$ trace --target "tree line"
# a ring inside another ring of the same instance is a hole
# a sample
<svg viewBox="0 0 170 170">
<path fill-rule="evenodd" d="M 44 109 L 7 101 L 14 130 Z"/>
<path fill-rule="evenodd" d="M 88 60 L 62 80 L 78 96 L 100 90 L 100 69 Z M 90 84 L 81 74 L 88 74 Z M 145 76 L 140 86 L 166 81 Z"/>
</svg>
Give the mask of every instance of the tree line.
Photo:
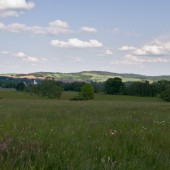
<svg viewBox="0 0 170 170">
<path fill-rule="evenodd" d="M 149 81 L 145 80 L 145 81 L 127 82 L 123 83 L 121 78 L 117 77 L 113 78 L 109 78 L 105 83 L 105 90 L 104 92 L 108 94 L 112 94 L 116 95 L 118 94 L 135 96 L 148 97 L 159 96 L 164 100 L 170 102 L 170 81 L 164 80 L 159 81 L 150 83 Z"/>
<path fill-rule="evenodd" d="M 155 96 L 160 96 L 163 100 L 168 101 L 170 101 L 170 81 L 164 80 L 157 81 L 153 82 L 150 82 L 146 80 L 142 81 L 130 82 L 123 82 L 121 78 L 117 77 L 113 78 L 109 78 L 107 81 L 103 82 L 59 82 L 52 80 L 38 80 L 36 84 L 32 83 L 35 81 L 26 79 L 23 80 L 19 79 L 14 79 L 10 78 L 6 79 L 5 77 L 0 79 L 0 87 L 5 88 L 14 88 L 18 91 L 24 91 L 33 95 L 44 96 L 51 98 L 60 98 L 62 91 L 75 91 L 79 93 L 73 98 L 76 100 L 93 99 L 94 97 L 94 93 L 103 93 L 113 95 L 124 95 L 152 97 Z"/>
<path fill-rule="evenodd" d="M 22 82 L 17 85 L 19 86 L 16 86 L 16 89 L 19 91 L 24 91 L 31 94 L 32 95 L 36 95 L 44 97 L 53 98 L 60 98 L 63 90 L 63 88 L 61 84 L 55 81 L 47 80 L 43 80 L 45 81 L 42 81 L 38 84 L 32 84 L 26 85 L 23 83 Z"/>
<path fill-rule="evenodd" d="M 37 84 L 29 84 L 27 85 L 22 82 L 20 82 L 15 86 L 16 90 L 21 92 L 23 91 L 28 93 L 32 95 L 36 95 L 44 97 L 53 98 L 53 99 L 58 98 L 58 99 L 60 98 L 63 91 L 64 91 L 64 86 L 68 91 L 68 84 L 64 83 L 64 84 L 61 82 L 57 82 L 53 80 L 44 80 Z M 88 83 L 73 83 L 73 87 L 75 87 L 75 89 L 72 88 L 70 84 L 70 91 L 76 91 L 78 92 L 76 96 L 75 96 L 70 100 L 89 100 L 94 98 L 94 90 L 92 85 Z M 74 85 L 77 84 L 77 86 Z"/>
</svg>

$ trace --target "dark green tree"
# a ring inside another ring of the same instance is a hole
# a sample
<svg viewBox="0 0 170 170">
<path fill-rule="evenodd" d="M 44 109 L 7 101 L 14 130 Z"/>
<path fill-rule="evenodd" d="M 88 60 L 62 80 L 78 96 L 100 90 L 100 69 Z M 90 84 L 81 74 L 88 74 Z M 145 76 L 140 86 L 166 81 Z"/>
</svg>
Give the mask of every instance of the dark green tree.
<svg viewBox="0 0 170 170">
<path fill-rule="evenodd" d="M 170 102 L 170 84 L 168 84 L 165 88 L 165 89 L 161 94 L 161 98 L 165 101 Z"/>
<path fill-rule="evenodd" d="M 25 84 L 23 82 L 19 82 L 16 86 L 15 89 L 18 91 L 24 91 L 25 87 Z"/>
<path fill-rule="evenodd" d="M 170 84 L 170 81 L 164 80 L 159 80 L 161 81 L 154 82 L 154 85 L 156 89 L 157 94 L 161 94 L 164 90 L 165 91 L 167 85 Z"/>
<path fill-rule="evenodd" d="M 117 77 L 113 78 L 109 78 L 105 83 L 105 92 L 108 94 L 120 94 L 121 92 L 122 90 L 123 92 L 124 86 L 124 85 L 121 78 Z"/>
<path fill-rule="evenodd" d="M 140 96 L 155 96 L 157 94 L 156 89 L 156 87 L 154 83 L 150 83 L 149 81 L 141 81 L 143 82 L 138 81 L 137 82 L 133 82 L 129 83 L 129 85 L 125 87 L 126 89 L 126 93 L 127 95 Z"/>
<path fill-rule="evenodd" d="M 50 98 L 60 98 L 61 94 L 63 90 L 61 86 L 57 84 L 54 80 L 45 80 L 39 85 L 40 93 L 42 96 L 46 96 Z"/>
</svg>

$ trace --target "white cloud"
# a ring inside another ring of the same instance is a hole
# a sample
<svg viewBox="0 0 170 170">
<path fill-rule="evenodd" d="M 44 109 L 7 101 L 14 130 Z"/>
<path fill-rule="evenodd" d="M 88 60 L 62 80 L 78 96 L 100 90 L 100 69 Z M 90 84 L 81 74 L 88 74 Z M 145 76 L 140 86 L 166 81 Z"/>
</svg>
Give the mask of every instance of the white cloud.
<svg viewBox="0 0 170 170">
<path fill-rule="evenodd" d="M 137 65 L 135 64 L 141 65 L 145 63 L 163 63 L 170 62 L 170 41 L 165 41 L 155 40 L 150 43 L 148 43 L 144 44 L 141 48 L 137 48 L 130 46 L 124 46 L 119 49 L 120 50 L 128 51 L 128 52 L 125 57 L 119 60 L 119 59 L 111 61 L 111 64 L 115 64 L 132 65 Z"/>
<path fill-rule="evenodd" d="M 142 48 L 137 49 L 134 53 L 136 55 L 164 55 L 170 53 L 170 42 L 164 42 L 157 41 L 153 42 L 154 43 L 144 45 Z"/>
<path fill-rule="evenodd" d="M 157 56 L 162 55 L 162 56 L 165 55 L 170 55 L 170 40 L 166 41 L 155 40 L 150 43 L 146 44 L 141 48 L 138 48 L 134 53 L 134 54 L 139 55 L 146 55 L 150 56 L 148 55 L 152 56 L 152 55 L 154 56 L 155 54 L 155 56 L 159 55 Z"/>
<path fill-rule="evenodd" d="M 11 11 L 7 10 L 3 11 L 0 10 L 0 17 L 9 17 L 13 16 L 18 17 L 19 16 L 19 12 L 15 11 Z"/>
<path fill-rule="evenodd" d="M 1 54 L 8 55 L 10 53 L 7 51 L 1 51 Z"/>
<path fill-rule="evenodd" d="M 18 53 L 14 53 L 13 52 L 14 56 L 18 57 L 23 58 L 27 57 L 26 54 L 25 54 L 22 52 L 16 52 Z"/>
<path fill-rule="evenodd" d="M 16 32 L 30 32 L 34 34 L 48 34 L 57 35 L 57 34 L 70 32 L 68 23 L 64 21 L 59 20 L 55 20 L 55 21 L 48 23 L 50 24 L 46 27 L 36 26 L 29 26 L 22 24 L 18 23 L 14 23 L 7 25 L 3 24 L 5 23 L 0 23 L 0 29 L 1 31 Z"/>
<path fill-rule="evenodd" d="M 104 50 L 106 51 L 101 52 L 98 56 L 104 56 L 113 55 L 113 54 L 112 50 L 108 49 Z"/>
<path fill-rule="evenodd" d="M 106 50 L 105 53 L 105 55 L 112 55 L 114 53 L 110 50 Z"/>
<path fill-rule="evenodd" d="M 26 0 L 0 0 L 0 10 L 16 9 L 31 9 L 33 8 L 35 4 L 31 2 L 26 2 Z"/>
<path fill-rule="evenodd" d="M 148 43 L 144 45 L 140 48 L 132 49 L 134 50 L 132 54 L 138 56 L 161 56 L 170 55 L 170 41 L 163 41 L 155 40 L 150 43 Z"/>
<path fill-rule="evenodd" d="M 0 17 L 6 17 L 15 16 L 19 16 L 22 10 L 29 10 L 33 8 L 34 8 L 35 4 L 32 2 L 28 2 L 25 0 L 0 0 Z"/>
<path fill-rule="evenodd" d="M 88 27 L 84 26 L 86 27 L 81 27 L 81 31 L 91 33 L 96 33 L 98 31 L 94 28 L 92 27 Z"/>
<path fill-rule="evenodd" d="M 25 53 L 21 52 L 15 52 L 17 53 L 13 53 L 11 54 L 15 56 L 15 57 L 23 59 L 24 61 L 31 62 L 37 62 L 40 60 L 38 58 L 27 55 Z"/>
<path fill-rule="evenodd" d="M 24 59 L 26 59 L 26 61 L 33 62 L 38 62 L 39 60 L 39 59 L 34 57 L 28 56 Z"/>
<path fill-rule="evenodd" d="M 35 63 L 36 62 L 38 62 L 42 59 L 38 59 L 38 58 L 27 55 L 25 53 L 21 52 L 15 52 L 5 51 L 1 51 L 0 53 L 3 55 L 13 56 L 14 57 L 22 59 L 23 61 Z"/>
<path fill-rule="evenodd" d="M 68 23 L 66 21 L 56 20 L 51 22 L 50 22 L 48 27 L 45 28 L 46 32 L 50 34 L 54 34 L 55 35 L 61 33 L 65 33 L 70 32 Z"/>
<path fill-rule="evenodd" d="M 126 55 L 125 58 L 126 61 L 129 61 L 133 64 L 149 63 L 159 63 L 168 62 L 169 60 L 165 58 L 159 57 L 152 57 L 138 56 L 130 55 Z"/>
<path fill-rule="evenodd" d="M 166 53 L 166 48 L 165 50 L 163 46 L 153 45 L 146 45 L 140 49 L 138 49 L 133 53 L 136 55 L 160 55 Z"/>
<path fill-rule="evenodd" d="M 123 47 L 119 48 L 119 50 L 124 51 L 129 51 L 137 49 L 136 48 L 132 46 L 130 46 L 124 45 L 126 46 L 121 46 Z"/>
<path fill-rule="evenodd" d="M 53 40 L 51 41 L 51 45 L 59 48 L 95 48 L 102 47 L 103 45 L 102 43 L 96 40 L 83 41 L 76 38 L 72 38 L 74 39 L 68 39 L 67 41 Z"/>
<path fill-rule="evenodd" d="M 65 22 L 60 20 L 56 20 L 51 22 L 50 21 L 49 26 L 54 27 L 67 28 L 68 28 L 68 26 L 67 22 Z"/>
<path fill-rule="evenodd" d="M 118 59 L 114 60 L 111 61 L 111 64 L 122 65 L 143 65 L 145 63 L 166 63 L 170 61 L 169 59 L 160 57 L 148 57 L 136 56 L 132 55 L 128 55 L 123 58 L 119 60 Z"/>
</svg>

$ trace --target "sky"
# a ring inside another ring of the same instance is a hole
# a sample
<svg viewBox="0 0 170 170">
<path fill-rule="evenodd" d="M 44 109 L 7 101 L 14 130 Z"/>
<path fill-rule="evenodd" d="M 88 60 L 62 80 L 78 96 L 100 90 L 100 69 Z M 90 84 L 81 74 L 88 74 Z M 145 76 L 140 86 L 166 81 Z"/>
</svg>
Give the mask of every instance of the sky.
<svg viewBox="0 0 170 170">
<path fill-rule="evenodd" d="M 0 73 L 14 73 L 49 72 L 62 72 L 99 71 L 106 71 L 120 73 L 130 73 L 148 75 L 170 75 L 170 0 L 0 0 Z"/>
</svg>

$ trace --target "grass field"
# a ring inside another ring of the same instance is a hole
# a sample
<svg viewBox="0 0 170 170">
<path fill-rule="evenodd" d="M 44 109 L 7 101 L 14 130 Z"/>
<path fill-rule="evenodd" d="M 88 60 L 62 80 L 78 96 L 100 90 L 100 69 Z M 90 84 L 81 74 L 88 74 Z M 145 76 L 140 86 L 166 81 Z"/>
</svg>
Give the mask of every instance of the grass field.
<svg viewBox="0 0 170 170">
<path fill-rule="evenodd" d="M 112 96 L 97 94 L 94 101 L 70 101 L 69 99 L 75 95 L 75 93 L 64 93 L 60 100 L 54 100 L 32 96 L 22 93 L 18 93 L 13 90 L 0 90 L 0 119 L 0 169 L 5 170 L 22 169 L 26 170 L 29 169 L 66 170 L 110 170 L 114 169 L 119 170 L 166 170 L 170 169 L 170 104 L 163 102 L 157 98 L 149 98 L 122 96 Z"/>
</svg>

